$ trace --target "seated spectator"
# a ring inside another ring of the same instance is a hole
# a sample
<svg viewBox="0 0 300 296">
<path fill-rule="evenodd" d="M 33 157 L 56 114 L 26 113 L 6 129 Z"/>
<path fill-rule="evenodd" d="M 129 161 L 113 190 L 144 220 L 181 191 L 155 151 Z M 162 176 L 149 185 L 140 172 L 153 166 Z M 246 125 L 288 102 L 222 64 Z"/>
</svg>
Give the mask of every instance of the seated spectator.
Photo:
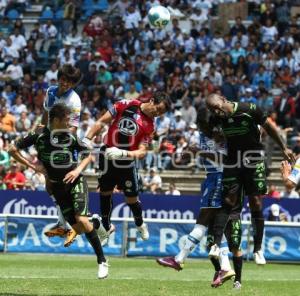
<svg viewBox="0 0 300 296">
<path fill-rule="evenodd" d="M 10 83 L 14 85 L 18 85 L 23 77 L 23 70 L 19 62 L 18 58 L 13 58 L 12 62 L 13 63 L 9 65 L 2 76 L 0 76 L 0 80 L 10 81 Z"/>
<path fill-rule="evenodd" d="M 27 108 L 25 104 L 24 104 L 21 96 L 17 96 L 16 100 L 14 105 L 12 105 L 11 110 L 10 108 L 12 114 L 15 116 L 16 120 L 19 120 L 22 112 L 27 112 Z"/>
<path fill-rule="evenodd" d="M 132 100 L 137 99 L 140 95 L 140 93 L 136 91 L 136 89 L 135 84 L 130 84 L 130 88 L 129 88 L 128 92 L 125 93 L 125 99 L 128 100 Z"/>
<path fill-rule="evenodd" d="M 165 137 L 168 133 L 170 128 L 170 122 L 171 124 L 170 118 L 163 114 L 155 119 L 155 133 L 156 137 L 161 138 L 161 137 Z"/>
<path fill-rule="evenodd" d="M 253 92 L 251 88 L 246 88 L 245 92 L 245 96 L 241 97 L 240 102 L 246 103 L 250 103 L 257 104 L 257 99 L 253 96 Z"/>
<path fill-rule="evenodd" d="M 267 196 L 271 198 L 280 199 L 280 193 L 277 189 L 276 185 L 272 184 L 270 184 L 268 190 Z"/>
<path fill-rule="evenodd" d="M 180 191 L 176 189 L 176 186 L 174 182 L 171 182 L 169 185 L 169 190 L 165 192 L 165 195 L 167 195 L 180 196 L 181 195 Z"/>
<path fill-rule="evenodd" d="M 162 180 L 160 176 L 158 175 L 157 170 L 156 168 L 151 168 L 150 171 L 149 175 L 144 177 L 143 184 L 145 188 L 145 190 L 151 192 L 152 194 L 156 194 L 161 190 L 162 186 Z"/>
<path fill-rule="evenodd" d="M 185 130 L 186 126 L 186 122 L 182 119 L 182 113 L 178 110 L 176 110 L 174 114 L 174 118 L 171 122 L 170 126 L 170 130 L 175 132 L 179 134 L 182 134 Z"/>
<path fill-rule="evenodd" d="M 299 193 L 297 192 L 293 189 L 287 186 L 285 186 L 285 190 L 280 193 L 280 197 L 283 198 L 299 198 Z"/>
<path fill-rule="evenodd" d="M 81 41 L 81 36 L 78 32 L 76 28 L 72 28 L 71 32 L 66 36 L 65 40 L 69 43 L 70 43 L 72 47 L 76 47 L 76 46 L 80 45 Z"/>
<path fill-rule="evenodd" d="M 5 150 L 4 149 L 4 144 L 2 140 L 0 143 L 0 166 L 6 168 L 8 168 L 10 164 L 10 157 L 7 151 Z"/>
<path fill-rule="evenodd" d="M 27 113 L 26 111 L 22 111 L 19 118 L 16 122 L 16 130 L 18 134 L 22 135 L 26 135 L 29 131 L 31 127 L 31 122 L 27 115 Z"/>
<path fill-rule="evenodd" d="M 34 185 L 34 189 L 38 191 L 44 191 L 46 190 L 45 185 L 45 177 L 42 173 L 38 172 L 35 172 L 33 175 L 31 180 L 33 185 Z"/>
<path fill-rule="evenodd" d="M 24 175 L 20 170 L 20 167 L 14 162 L 12 162 L 10 166 L 10 169 L 6 175 L 3 180 L 7 187 L 7 189 L 14 190 L 19 190 L 24 189 L 26 179 Z"/>
<path fill-rule="evenodd" d="M 267 221 L 274 221 L 283 222 L 287 221 L 287 217 L 288 215 L 287 211 L 284 210 L 280 205 L 276 204 L 272 204 L 270 207 L 264 210 L 264 215 L 265 213 L 267 217 L 266 218 Z"/>
<path fill-rule="evenodd" d="M 20 34 L 20 33 L 19 29 L 14 29 L 14 34 L 10 35 L 10 38 L 12 42 L 12 45 L 19 51 L 20 51 L 26 47 L 27 43 L 27 42 L 24 36 Z"/>
<path fill-rule="evenodd" d="M 15 133 L 16 131 L 15 126 L 16 118 L 10 113 L 8 111 L 6 107 L 2 107 L 0 110 L 0 132 L 3 132 L 9 134 L 7 135 L 11 135 Z"/>
<path fill-rule="evenodd" d="M 191 101 L 188 99 L 187 99 L 183 101 L 183 105 L 181 109 L 180 108 L 181 115 L 182 113 L 182 118 L 186 123 L 187 124 L 195 123 L 196 121 L 197 114 L 196 110 L 194 106 L 192 106 Z"/>
<path fill-rule="evenodd" d="M 103 85 L 107 85 L 108 83 L 112 81 L 112 75 L 110 71 L 108 71 L 104 65 L 100 65 L 96 80 L 99 84 Z"/>
<path fill-rule="evenodd" d="M 41 26 L 39 32 L 40 34 L 38 35 L 40 39 L 39 40 L 39 48 L 35 48 L 39 51 L 41 51 L 48 52 L 52 44 L 55 43 L 58 32 L 57 28 L 56 27 L 52 22 L 52 20 L 47 20 L 47 23 Z"/>
<path fill-rule="evenodd" d="M 44 79 L 45 82 L 49 85 L 51 80 L 53 80 L 57 81 L 58 68 L 56 63 L 54 63 L 50 66 L 52 67 L 47 71 L 46 71 Z M 44 90 L 44 87 L 43 88 Z"/>
<path fill-rule="evenodd" d="M 158 169 L 162 171 L 170 168 L 171 166 L 172 160 L 172 156 L 175 150 L 175 146 L 166 138 L 163 138 L 159 147 L 158 162 Z"/>
</svg>

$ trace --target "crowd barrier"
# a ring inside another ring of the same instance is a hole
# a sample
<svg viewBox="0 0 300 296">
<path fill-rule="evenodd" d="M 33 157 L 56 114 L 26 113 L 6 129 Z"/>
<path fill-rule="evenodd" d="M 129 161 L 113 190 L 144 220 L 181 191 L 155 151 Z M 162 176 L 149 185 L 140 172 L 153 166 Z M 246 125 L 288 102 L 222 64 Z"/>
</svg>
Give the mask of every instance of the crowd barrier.
<svg viewBox="0 0 300 296">
<path fill-rule="evenodd" d="M 113 220 L 116 227 L 116 232 L 111 235 L 108 245 L 104 247 L 105 254 L 119 256 L 152 256 L 156 257 L 174 255 L 178 252 L 183 243 L 186 235 L 192 230 L 195 220 L 158 219 L 146 219 L 149 228 L 150 238 L 147 242 L 140 239 L 134 224 L 131 218 L 114 218 Z M 63 238 L 48 238 L 42 233 L 56 223 L 56 217 L 51 216 L 31 215 L 0 214 L 0 251 L 5 252 L 55 253 L 60 253 L 93 254 L 93 251 L 86 240 L 84 236 L 78 236 L 75 242 L 68 248 L 63 247 Z M 300 262 L 300 223 L 266 222 L 263 246 L 266 260 L 273 261 Z M 252 259 L 252 239 L 250 222 L 244 220 L 243 224 L 242 241 L 242 248 L 245 258 Z M 192 258 L 207 258 L 206 243 L 206 238 L 203 238 L 191 255 Z"/>
</svg>

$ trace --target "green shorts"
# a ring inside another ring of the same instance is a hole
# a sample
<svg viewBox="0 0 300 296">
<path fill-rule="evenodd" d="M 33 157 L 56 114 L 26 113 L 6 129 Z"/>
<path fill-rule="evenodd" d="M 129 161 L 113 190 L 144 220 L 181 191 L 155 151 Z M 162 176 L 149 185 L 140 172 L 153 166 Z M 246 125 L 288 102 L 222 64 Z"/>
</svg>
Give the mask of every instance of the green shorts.
<svg viewBox="0 0 300 296">
<path fill-rule="evenodd" d="M 72 225 L 76 223 L 75 215 L 86 216 L 88 215 L 88 188 L 86 180 L 84 176 L 80 176 L 73 184 L 53 183 L 53 194 L 55 198 L 57 203 L 60 207 L 64 217 L 68 222 Z"/>
</svg>

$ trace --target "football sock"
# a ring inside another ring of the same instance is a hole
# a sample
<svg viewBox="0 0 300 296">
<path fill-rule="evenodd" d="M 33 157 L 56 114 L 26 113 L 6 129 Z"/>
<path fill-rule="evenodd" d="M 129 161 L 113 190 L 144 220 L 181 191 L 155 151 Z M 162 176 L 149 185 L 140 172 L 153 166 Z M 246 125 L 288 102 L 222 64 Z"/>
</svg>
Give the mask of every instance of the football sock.
<svg viewBox="0 0 300 296">
<path fill-rule="evenodd" d="M 110 228 L 110 224 L 111 224 L 110 220 L 112 208 L 113 207 L 112 200 L 112 196 L 110 195 L 104 195 L 100 193 L 100 202 L 101 216 L 103 227 L 108 231 Z"/>
<path fill-rule="evenodd" d="M 235 276 L 235 281 L 239 281 L 241 284 L 241 277 L 243 261 L 243 257 L 242 256 L 238 257 L 233 256 L 233 260 L 234 270 L 236 275 Z"/>
<path fill-rule="evenodd" d="M 228 256 L 229 251 L 227 241 L 225 237 L 225 235 L 223 235 L 220 247 L 220 261 L 221 269 L 227 271 L 229 271 L 231 268 L 230 262 Z"/>
<path fill-rule="evenodd" d="M 254 247 L 254 252 L 256 252 L 260 250 L 261 248 L 264 230 L 264 219 L 262 211 L 251 211 L 251 220 L 253 229 Z"/>
<path fill-rule="evenodd" d="M 210 261 L 211 261 L 215 269 L 215 271 L 220 271 L 221 269 L 220 263 L 219 260 L 214 257 L 210 257 Z"/>
<path fill-rule="evenodd" d="M 224 231 L 225 228 L 229 217 L 229 210 L 225 208 L 221 208 L 219 212 L 216 214 L 214 224 L 213 230 L 214 238 L 214 243 L 218 245 L 219 247 L 221 244 L 221 243 Z"/>
<path fill-rule="evenodd" d="M 59 205 L 56 205 L 58 217 L 58 221 L 59 225 L 66 229 L 67 227 L 67 223 L 63 215 Z"/>
<path fill-rule="evenodd" d="M 195 247 L 200 241 L 204 235 L 206 231 L 206 227 L 202 225 L 196 224 L 194 228 L 190 233 L 187 238 L 183 247 L 175 258 L 176 261 L 180 263 L 183 263 L 188 256 L 193 250 Z"/>
<path fill-rule="evenodd" d="M 141 226 L 143 223 L 142 211 L 141 202 L 139 201 L 135 202 L 137 203 L 131 204 L 127 204 L 131 210 L 133 214 L 134 218 L 134 219 L 136 226 Z"/>
<path fill-rule="evenodd" d="M 87 233 L 85 233 L 85 235 L 87 239 L 93 248 L 95 253 L 97 257 L 97 261 L 99 265 L 100 264 L 103 262 L 106 262 L 106 260 L 104 256 L 103 251 L 100 240 L 97 233 L 95 229 L 94 228 L 91 232 Z"/>
</svg>

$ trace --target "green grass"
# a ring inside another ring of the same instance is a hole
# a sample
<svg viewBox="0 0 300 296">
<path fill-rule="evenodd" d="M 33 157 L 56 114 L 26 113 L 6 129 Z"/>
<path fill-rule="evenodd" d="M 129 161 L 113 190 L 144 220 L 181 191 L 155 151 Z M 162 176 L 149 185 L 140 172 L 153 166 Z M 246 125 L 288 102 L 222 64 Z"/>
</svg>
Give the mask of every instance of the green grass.
<svg viewBox="0 0 300 296">
<path fill-rule="evenodd" d="M 136 295 L 149 295 L 153 296 L 160 295 L 166 296 L 183 295 L 191 296 L 196 295 L 260 295 L 267 296 L 300 295 L 300 265 L 267 264 L 263 267 L 258 267 L 252 263 L 244 263 L 242 291 L 232 291 L 232 282 L 228 282 L 218 289 L 211 289 L 210 284 L 213 273 L 211 264 L 207 261 L 194 260 L 188 261 L 183 271 L 179 272 L 158 266 L 154 259 L 125 258 L 110 258 L 110 274 L 108 280 L 96 280 L 97 265 L 93 256 L 34 255 L 24 254 L 0 254 L 0 295 L 107 295 L 111 296 Z"/>
</svg>

